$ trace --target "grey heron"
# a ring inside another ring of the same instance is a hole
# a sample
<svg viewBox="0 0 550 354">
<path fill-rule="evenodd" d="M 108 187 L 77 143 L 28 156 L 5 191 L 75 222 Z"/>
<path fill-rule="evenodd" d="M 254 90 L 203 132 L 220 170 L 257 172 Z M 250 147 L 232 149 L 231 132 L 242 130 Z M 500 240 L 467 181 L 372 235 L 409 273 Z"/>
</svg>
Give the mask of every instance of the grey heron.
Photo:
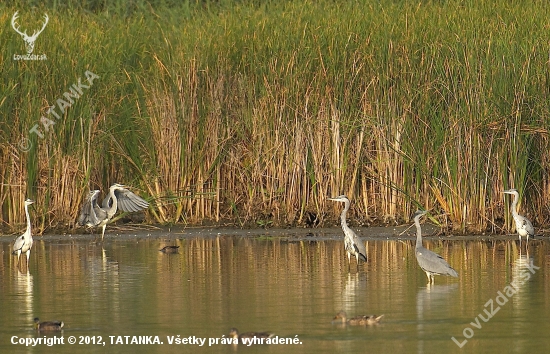
<svg viewBox="0 0 550 354">
<path fill-rule="evenodd" d="M 416 227 L 417 235 L 415 252 L 418 263 L 427 276 L 429 284 L 434 283 L 434 275 L 449 275 L 453 277 L 458 277 L 458 273 L 439 255 L 423 247 L 422 242 L 421 228 L 419 219 L 428 212 L 418 210 L 414 215 L 414 222 Z"/>
<path fill-rule="evenodd" d="M 78 221 L 79 225 L 93 227 L 102 226 L 102 241 L 107 223 L 113 218 L 116 213 L 118 208 L 125 212 L 136 212 L 148 208 L 149 203 L 129 190 L 123 185 L 115 183 L 109 189 L 109 193 L 102 203 L 101 208 L 97 202 L 99 190 L 94 190 L 90 192 L 82 208 Z"/>
<path fill-rule="evenodd" d="M 265 339 L 270 338 L 274 335 L 273 334 L 269 332 L 248 332 L 240 334 L 236 328 L 231 328 L 229 333 L 229 337 L 231 338 L 238 339 L 238 342 L 242 344 L 247 344 L 252 342 L 248 341 L 247 340 L 248 343 L 243 342 L 243 339 L 253 340 L 254 338 Z"/>
<path fill-rule="evenodd" d="M 521 236 L 526 237 L 527 243 L 529 240 L 529 236 L 534 237 L 535 233 L 534 228 L 531 222 L 525 217 L 517 213 L 517 205 L 519 198 L 519 192 L 515 189 L 510 189 L 505 191 L 502 193 L 514 195 L 514 198 L 511 207 L 512 216 L 515 222 L 516 230 L 521 244 Z"/>
<path fill-rule="evenodd" d="M 34 318 L 35 328 L 39 331 L 46 331 L 50 332 L 55 331 L 61 331 L 64 326 L 64 322 L 62 321 L 48 321 L 40 322 L 39 318 L 37 317 L 38 318 Z"/>
<path fill-rule="evenodd" d="M 343 202 L 345 206 L 341 214 L 341 226 L 345 236 L 344 240 L 345 248 L 347 252 L 348 256 L 348 270 L 351 263 L 351 254 L 355 255 L 358 268 L 359 260 L 367 262 L 366 249 L 364 244 L 354 231 L 348 227 L 346 220 L 347 211 L 349 210 L 350 206 L 350 200 L 344 195 L 340 195 L 340 196 L 328 199 L 332 201 Z"/>
<path fill-rule="evenodd" d="M 20 257 L 22 253 L 26 253 L 27 263 L 27 270 L 29 266 L 29 260 L 31 249 L 33 244 L 33 240 L 31 230 L 31 223 L 28 208 L 28 206 L 35 202 L 29 199 L 26 199 L 24 203 L 24 208 L 26 216 L 27 226 L 26 230 L 21 236 L 17 237 L 13 244 L 12 253 L 17 255 L 17 263 L 19 267 Z"/>
<path fill-rule="evenodd" d="M 333 323 L 339 323 L 353 325 L 374 325 L 379 324 L 380 320 L 385 315 L 363 315 L 354 317 L 348 319 L 345 311 L 339 311 L 333 319 Z"/>
</svg>

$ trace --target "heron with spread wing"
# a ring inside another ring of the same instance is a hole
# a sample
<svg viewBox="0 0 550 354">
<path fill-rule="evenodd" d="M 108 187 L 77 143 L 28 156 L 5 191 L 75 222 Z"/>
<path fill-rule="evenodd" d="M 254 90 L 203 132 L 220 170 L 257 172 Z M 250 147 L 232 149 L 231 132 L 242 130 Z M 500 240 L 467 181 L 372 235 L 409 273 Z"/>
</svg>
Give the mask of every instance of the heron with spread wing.
<svg viewBox="0 0 550 354">
<path fill-rule="evenodd" d="M 81 226 L 95 227 L 102 226 L 102 241 L 105 233 L 106 226 L 119 209 L 125 212 L 136 212 L 149 208 L 149 203 L 129 190 L 123 185 L 114 183 L 109 189 L 109 193 L 103 201 L 100 208 L 97 201 L 100 190 L 91 190 L 82 208 L 77 222 Z"/>
</svg>

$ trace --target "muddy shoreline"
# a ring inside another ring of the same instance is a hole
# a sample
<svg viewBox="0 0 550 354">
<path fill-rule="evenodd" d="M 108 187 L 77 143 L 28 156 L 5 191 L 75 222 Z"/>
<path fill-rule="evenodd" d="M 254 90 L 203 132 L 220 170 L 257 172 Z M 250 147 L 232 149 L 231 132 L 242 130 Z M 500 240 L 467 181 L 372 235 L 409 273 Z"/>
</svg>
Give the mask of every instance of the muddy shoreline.
<svg viewBox="0 0 550 354">
<path fill-rule="evenodd" d="M 203 226 L 199 227 L 135 225 L 111 225 L 106 229 L 105 242 L 116 240 L 163 239 L 167 240 L 200 237 L 208 238 L 222 236 L 230 236 L 264 238 L 279 238 L 291 241 L 309 241 L 339 239 L 344 236 L 340 227 L 314 228 L 248 228 Z M 414 240 L 416 236 L 415 229 L 409 225 L 391 227 L 354 227 L 353 230 L 364 240 Z M 432 225 L 423 225 L 423 238 L 427 239 L 456 240 L 480 240 L 484 241 L 495 240 L 517 240 L 517 234 L 500 235 L 496 234 L 474 235 L 446 235 L 439 233 L 439 228 Z M 99 240 L 100 233 L 90 233 L 83 229 L 76 229 L 75 232 L 49 233 L 42 235 L 33 235 L 35 240 L 58 240 L 79 239 Z M 19 234 L 5 234 L 0 237 L 0 242 L 12 242 Z M 542 236 L 537 236 L 536 241 L 547 239 Z"/>
</svg>

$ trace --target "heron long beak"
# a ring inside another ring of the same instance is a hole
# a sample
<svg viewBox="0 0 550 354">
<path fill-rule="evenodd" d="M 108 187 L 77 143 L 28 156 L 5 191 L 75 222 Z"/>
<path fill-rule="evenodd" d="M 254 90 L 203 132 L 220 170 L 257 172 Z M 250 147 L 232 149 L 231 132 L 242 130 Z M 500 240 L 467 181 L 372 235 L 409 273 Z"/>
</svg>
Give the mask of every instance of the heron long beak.
<svg viewBox="0 0 550 354">
<path fill-rule="evenodd" d="M 427 212 L 426 210 L 425 210 L 417 210 L 413 215 L 413 219 L 417 216 L 422 216 L 428 213 Z"/>
</svg>

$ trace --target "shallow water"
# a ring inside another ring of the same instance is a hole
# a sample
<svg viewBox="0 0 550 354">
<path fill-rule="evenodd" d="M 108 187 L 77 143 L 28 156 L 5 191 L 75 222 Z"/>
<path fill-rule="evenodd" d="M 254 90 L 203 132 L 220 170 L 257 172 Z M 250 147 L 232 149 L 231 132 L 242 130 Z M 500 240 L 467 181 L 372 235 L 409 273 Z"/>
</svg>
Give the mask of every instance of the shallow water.
<svg viewBox="0 0 550 354">
<path fill-rule="evenodd" d="M 550 346 L 548 318 L 550 314 L 550 243 L 545 240 L 530 241 L 528 254 L 524 242 L 521 250 L 515 236 L 499 240 L 426 238 L 425 246 L 444 256 L 460 275 L 459 279 L 437 276 L 435 285 L 427 286 L 427 278 L 415 261 L 413 237 L 388 238 L 363 237 L 367 245 L 369 261 L 357 270 L 353 261 L 349 272 L 340 229 L 332 229 L 309 234 L 286 231 L 268 234 L 261 231 L 222 231 L 210 232 L 188 230 L 181 233 L 158 232 L 150 235 L 107 235 L 103 243 L 95 242 L 92 236 L 55 236 L 35 237 L 28 274 L 23 263 L 22 272 L 16 267 L 16 257 L 9 254 L 11 238 L 1 238 L 0 287 L 0 352 L 103 352 L 107 349 L 121 353 L 224 352 L 315 353 L 354 352 L 476 352 L 493 353 L 508 352 L 529 353 L 546 351 Z M 221 344 L 232 326 L 242 331 L 269 331 L 281 338 L 302 343 L 250 346 Z M 332 324 L 331 319 L 342 308 L 350 315 L 385 314 L 379 326 L 354 327 Z M 32 328 L 33 317 L 49 320 L 59 319 L 65 322 L 64 332 L 57 334 L 37 334 Z M 63 337 L 64 344 L 51 347 L 41 345 L 31 349 L 10 342 L 42 337 Z M 161 344 L 114 344 L 133 340 L 123 336 L 157 336 Z M 169 344 L 169 338 L 190 338 L 205 338 L 204 346 L 189 344 Z M 165 254 L 158 251 L 165 245 L 180 245 L 178 254 Z M 79 342 L 97 342 L 101 344 L 67 344 L 71 335 Z"/>
</svg>

